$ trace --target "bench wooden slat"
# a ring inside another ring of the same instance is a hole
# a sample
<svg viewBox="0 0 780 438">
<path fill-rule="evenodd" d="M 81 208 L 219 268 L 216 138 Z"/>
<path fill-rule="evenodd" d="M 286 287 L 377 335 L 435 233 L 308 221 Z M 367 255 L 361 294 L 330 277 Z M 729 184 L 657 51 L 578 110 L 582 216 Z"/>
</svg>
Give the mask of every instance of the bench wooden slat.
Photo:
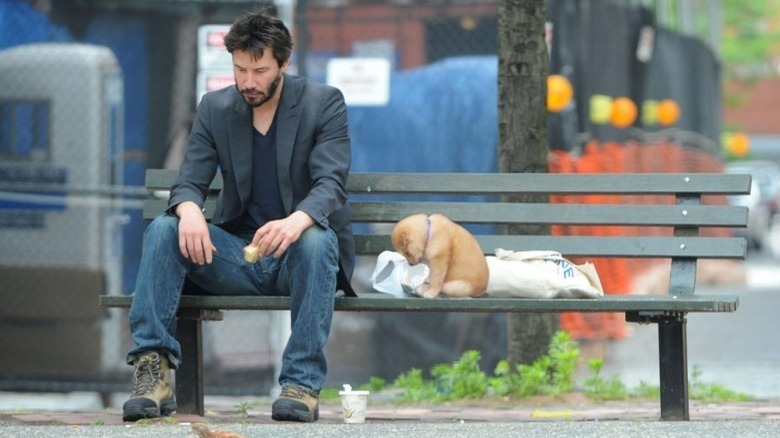
<svg viewBox="0 0 780 438">
<path fill-rule="evenodd" d="M 654 205 L 601 205 L 533 204 L 445 202 L 356 202 L 352 204 L 355 211 L 354 222 L 395 222 L 409 215 L 422 212 L 431 213 L 441 213 L 460 223 L 547 224 L 572 225 L 594 224 L 613 225 L 670 226 L 678 225 L 695 226 L 746 227 L 748 211 L 744 206 L 716 206 L 710 205 L 696 206 Z M 143 217 L 147 220 L 151 220 L 167 208 L 167 199 L 155 198 L 146 200 L 144 204 Z M 212 217 L 215 209 L 215 199 L 208 199 L 205 204 L 207 218 Z"/>
<path fill-rule="evenodd" d="M 696 173 L 590 174 L 543 174 L 521 173 L 471 173 L 467 174 L 455 173 L 352 173 L 349 178 L 348 190 L 358 193 L 425 193 L 450 194 L 591 194 L 662 194 L 685 193 L 718 194 L 748 194 L 750 190 L 750 175 L 710 173 Z"/>
<path fill-rule="evenodd" d="M 168 169 L 147 169 L 145 175 L 145 187 L 149 190 L 169 190 L 178 176 L 178 170 Z M 223 186 L 222 177 L 218 172 L 210 186 L 212 191 L 217 191 L 221 190 Z"/>
<path fill-rule="evenodd" d="M 151 220 L 162 213 L 167 209 L 167 199 L 153 198 L 147 198 L 144 202 L 143 209 L 143 213 L 142 213 L 144 220 Z M 213 207 L 210 213 L 209 217 L 213 216 Z M 215 204 L 215 201 L 211 201 L 212 204 Z"/>
<path fill-rule="evenodd" d="M 597 174 L 538 174 L 516 173 L 403 173 L 399 174 L 379 173 L 351 173 L 347 184 L 349 192 L 360 193 L 428 193 L 451 194 L 585 194 L 668 194 L 681 193 L 726 194 L 736 195 L 749 194 L 751 175 L 708 173 L 695 173 Z M 176 171 L 163 169 L 147 169 L 145 186 L 151 190 L 168 190 L 177 177 Z M 218 174 L 211 186 L 215 191 L 222 188 L 222 176 Z"/>
<path fill-rule="evenodd" d="M 743 227 L 747 224 L 748 209 L 742 206 L 716 206 L 710 205 L 698 206 L 662 205 L 600 205 L 540 204 L 530 203 L 526 204 L 486 202 L 356 202 L 352 204 L 355 211 L 354 222 L 395 222 L 409 215 L 419 213 L 440 213 L 457 222 L 464 223 L 541 224 L 579 225 L 584 224 L 666 226 L 682 225 L 689 226 Z"/>
<path fill-rule="evenodd" d="M 342 311 L 414 311 L 437 312 L 470 312 L 474 313 L 495 312 L 556 312 L 569 311 L 592 312 L 735 312 L 739 302 L 737 295 L 703 295 L 672 297 L 668 296 L 608 295 L 594 299 L 549 299 L 493 298 L 458 299 L 446 298 L 431 299 L 413 298 L 399 298 L 375 292 L 359 293 L 360 298 L 336 297 L 335 309 Z M 276 296 L 197 296 L 183 295 L 180 304 L 181 309 L 193 308 L 223 310 L 289 310 L 291 298 Z M 100 306 L 129 308 L 133 296 L 100 296 Z"/>
<path fill-rule="evenodd" d="M 688 237 L 599 236 L 528 236 L 506 235 L 475 235 L 485 254 L 491 254 L 498 248 L 513 250 L 555 250 L 566 256 L 574 256 L 644 258 L 688 257 L 718 259 L 733 258 L 744 258 L 746 254 L 746 244 L 744 238 Z M 391 247 L 389 235 L 355 235 L 356 253 L 361 254 L 378 254 Z"/>
</svg>

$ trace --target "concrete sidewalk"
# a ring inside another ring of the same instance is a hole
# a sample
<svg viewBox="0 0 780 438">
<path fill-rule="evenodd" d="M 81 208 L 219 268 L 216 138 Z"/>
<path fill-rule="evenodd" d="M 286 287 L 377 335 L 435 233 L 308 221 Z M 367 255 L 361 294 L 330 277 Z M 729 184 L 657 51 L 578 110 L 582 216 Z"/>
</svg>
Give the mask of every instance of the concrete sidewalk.
<svg viewBox="0 0 780 438">
<path fill-rule="evenodd" d="M 501 401 L 459 403 L 455 404 L 410 406 L 369 405 L 366 424 L 343 424 L 339 402 L 332 400 L 323 402 L 320 409 L 320 420 L 314 424 L 281 423 L 271 420 L 271 399 L 242 400 L 229 398 L 220 398 L 208 400 L 206 416 L 176 414 L 169 419 L 123 424 L 120 409 L 113 408 L 98 412 L 0 412 L 0 436 L 41 437 L 112 437 L 135 436 L 233 438 L 263 436 L 286 437 L 379 436 L 383 434 L 420 437 L 455 436 L 535 436 L 548 438 L 552 436 L 625 436 L 629 433 L 639 433 L 643 436 L 675 436 L 780 437 L 780 400 L 764 400 L 745 402 L 709 404 L 690 402 L 691 422 L 661 422 L 657 401 L 626 401 L 595 403 L 574 394 L 563 400 L 540 399 L 513 404 Z M 210 434 L 198 435 L 192 426 L 202 424 Z"/>
</svg>

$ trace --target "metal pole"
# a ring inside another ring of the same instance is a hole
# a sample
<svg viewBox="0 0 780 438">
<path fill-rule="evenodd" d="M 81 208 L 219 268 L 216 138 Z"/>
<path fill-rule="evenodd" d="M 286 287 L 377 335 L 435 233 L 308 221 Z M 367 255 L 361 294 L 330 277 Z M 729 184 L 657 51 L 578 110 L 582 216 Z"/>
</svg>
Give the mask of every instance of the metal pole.
<svg viewBox="0 0 780 438">
<path fill-rule="evenodd" d="M 679 0 L 678 8 L 679 6 L 680 26 L 680 32 L 685 35 L 695 36 L 696 31 L 695 24 L 695 19 L 694 4 L 692 0 Z"/>
<path fill-rule="evenodd" d="M 307 53 L 308 39 L 309 37 L 307 27 L 306 0 L 297 0 L 295 7 L 295 17 L 297 37 L 297 42 L 296 46 L 298 73 L 301 76 L 307 76 Z"/>
<path fill-rule="evenodd" d="M 706 3 L 708 4 L 709 28 L 708 36 L 710 45 L 716 57 L 720 58 L 721 52 L 721 44 L 723 20 L 722 7 L 722 0 L 712 0 Z"/>
<path fill-rule="evenodd" d="M 656 7 L 656 12 L 658 24 L 666 27 L 670 27 L 669 6 L 669 0 L 658 0 Z"/>
</svg>

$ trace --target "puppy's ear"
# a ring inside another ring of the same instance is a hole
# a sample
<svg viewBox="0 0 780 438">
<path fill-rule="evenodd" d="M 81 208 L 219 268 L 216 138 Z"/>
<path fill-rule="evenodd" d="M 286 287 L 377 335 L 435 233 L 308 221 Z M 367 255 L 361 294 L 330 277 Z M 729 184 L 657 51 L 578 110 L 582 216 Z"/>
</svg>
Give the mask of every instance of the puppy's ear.
<svg viewBox="0 0 780 438">
<path fill-rule="evenodd" d="M 409 249 L 413 242 L 413 239 L 410 232 L 405 232 L 402 237 L 403 237 L 403 244 L 404 248 Z"/>
<path fill-rule="evenodd" d="M 408 244 L 409 240 L 409 234 L 407 230 L 405 229 L 401 229 L 403 230 L 400 230 L 397 237 L 398 237 L 398 241 L 399 245 L 401 245 L 402 248 L 406 248 Z"/>
<path fill-rule="evenodd" d="M 396 251 L 401 252 L 405 249 L 408 244 L 408 236 L 406 230 L 398 228 L 392 233 L 391 242 L 393 246 Z"/>
</svg>

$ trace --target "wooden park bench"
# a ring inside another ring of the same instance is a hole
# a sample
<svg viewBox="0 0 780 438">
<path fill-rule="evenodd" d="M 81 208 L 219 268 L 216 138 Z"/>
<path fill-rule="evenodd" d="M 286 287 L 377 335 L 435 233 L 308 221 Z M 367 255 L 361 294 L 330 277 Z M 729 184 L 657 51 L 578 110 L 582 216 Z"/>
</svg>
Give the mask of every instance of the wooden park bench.
<svg viewBox="0 0 780 438">
<path fill-rule="evenodd" d="M 555 249 L 568 258 L 624 258 L 671 259 L 671 275 L 667 295 L 608 295 L 594 299 L 537 299 L 515 298 L 439 299 L 401 298 L 368 290 L 358 292 L 359 297 L 337 296 L 335 306 L 336 311 L 387 312 L 622 312 L 630 322 L 659 324 L 660 409 L 662 420 L 689 420 L 689 406 L 686 334 L 686 314 L 690 312 L 735 312 L 739 303 L 736 295 L 694 295 L 698 259 L 745 259 L 746 239 L 721 232 L 700 234 L 700 229 L 747 227 L 747 208 L 720 202 L 702 204 L 702 195 L 748 195 L 751 183 L 749 175 L 705 173 L 607 174 L 453 173 L 351 173 L 348 183 L 356 224 L 391 224 L 410 214 L 439 212 L 462 224 L 475 224 L 492 231 L 476 234 L 485 254 L 492 254 L 497 247 L 512 250 Z M 176 395 L 180 412 L 204 415 L 201 321 L 221 320 L 224 310 L 289 310 L 289 298 L 273 296 L 195 296 L 183 291 L 176 337 L 182 345 L 183 362 L 176 373 Z M 503 231 L 511 224 L 624 226 L 632 235 L 508 235 Z M 376 255 L 390 248 L 389 226 L 365 227 L 369 232 L 356 233 L 357 255 Z M 145 187 L 151 192 L 168 190 L 177 176 L 174 170 L 148 170 Z M 150 220 L 165 210 L 167 200 L 150 195 L 144 205 L 143 218 Z M 515 202 L 519 195 L 574 195 L 565 203 Z M 133 296 L 100 296 L 100 306 L 129 308 Z M 214 200 L 222 185 L 219 175 L 212 184 L 212 195 L 206 205 L 207 217 L 214 213 Z M 592 195 L 601 195 L 598 204 L 582 201 Z M 611 272 L 598 272 L 602 280 Z M 634 203 L 625 203 L 626 195 Z"/>
</svg>

